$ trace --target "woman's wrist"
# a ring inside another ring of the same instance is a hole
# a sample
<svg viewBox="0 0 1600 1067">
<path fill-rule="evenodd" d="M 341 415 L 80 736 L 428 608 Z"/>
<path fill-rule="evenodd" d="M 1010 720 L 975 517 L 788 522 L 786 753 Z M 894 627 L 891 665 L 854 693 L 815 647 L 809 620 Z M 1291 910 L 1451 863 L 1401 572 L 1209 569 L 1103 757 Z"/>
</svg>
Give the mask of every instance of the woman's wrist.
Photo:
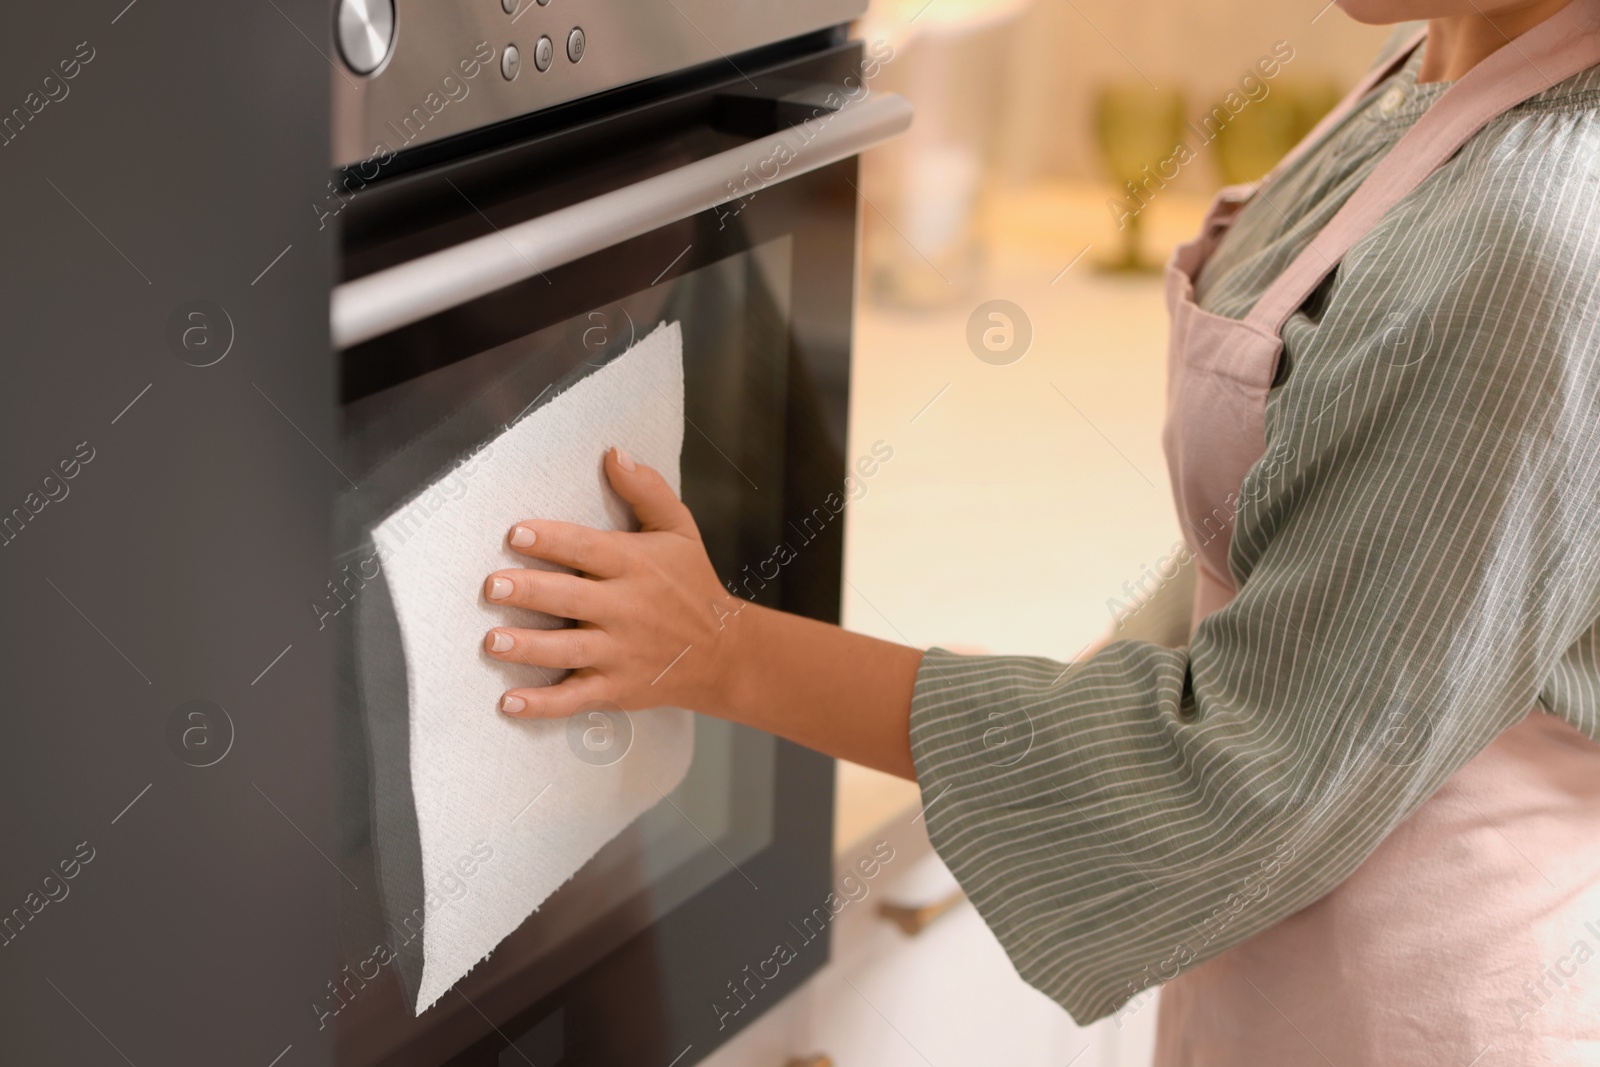
<svg viewBox="0 0 1600 1067">
<path fill-rule="evenodd" d="M 837 626 L 737 600 L 723 621 L 713 656 L 692 706 L 696 711 L 770 732 L 799 744 L 908 778 L 914 776 L 909 746 L 909 718 L 912 694 L 922 653 L 916 649 L 845 631 Z"/>
<path fill-rule="evenodd" d="M 712 716 L 737 722 L 747 722 L 748 709 L 760 707 L 763 702 L 759 692 L 760 674 L 751 670 L 751 664 L 760 661 L 761 615 L 771 611 L 731 594 L 715 609 L 719 619 L 719 628 L 713 650 L 713 659 L 694 709 Z"/>
</svg>

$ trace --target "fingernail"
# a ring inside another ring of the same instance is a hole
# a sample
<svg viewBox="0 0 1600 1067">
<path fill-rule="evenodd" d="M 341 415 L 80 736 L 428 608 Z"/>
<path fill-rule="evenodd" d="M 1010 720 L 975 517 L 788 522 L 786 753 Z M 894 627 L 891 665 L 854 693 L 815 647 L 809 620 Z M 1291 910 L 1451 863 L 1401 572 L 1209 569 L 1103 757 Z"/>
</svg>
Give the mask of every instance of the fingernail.
<svg viewBox="0 0 1600 1067">
<path fill-rule="evenodd" d="M 526 700 L 514 694 L 508 693 L 501 698 L 500 711 L 509 714 L 518 714 L 526 708 Z"/>
<path fill-rule="evenodd" d="M 510 542 L 514 547 L 525 548 L 534 544 L 536 540 L 536 535 L 534 531 L 524 526 L 516 526 L 511 530 Z"/>
<path fill-rule="evenodd" d="M 507 652 L 513 648 L 515 642 L 509 634 L 503 631 L 493 631 L 490 637 L 489 646 L 491 651 L 499 653 Z"/>
<path fill-rule="evenodd" d="M 636 469 L 636 464 L 632 457 L 620 446 L 615 448 L 616 458 L 617 463 L 623 470 L 631 472 Z"/>
<path fill-rule="evenodd" d="M 492 600 L 503 600 L 511 595 L 513 588 L 513 583 L 504 577 L 496 576 L 491 581 L 487 596 Z"/>
</svg>

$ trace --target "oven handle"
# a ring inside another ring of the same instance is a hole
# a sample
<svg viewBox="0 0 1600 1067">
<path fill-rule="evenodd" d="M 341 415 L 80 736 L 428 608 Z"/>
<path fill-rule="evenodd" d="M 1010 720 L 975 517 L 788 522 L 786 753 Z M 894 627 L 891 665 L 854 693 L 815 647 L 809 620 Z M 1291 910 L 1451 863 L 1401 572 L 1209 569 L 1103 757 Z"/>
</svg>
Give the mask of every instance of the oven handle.
<svg viewBox="0 0 1600 1067">
<path fill-rule="evenodd" d="M 796 126 L 579 203 L 342 284 L 332 290 L 331 336 L 336 349 L 348 348 L 538 274 L 753 193 L 744 184 L 752 174 L 764 186 L 798 176 L 859 153 L 908 129 L 912 115 L 911 104 L 899 94 L 886 94 L 827 113 Z M 778 174 L 763 183 L 763 163 L 769 170 L 778 158 Z"/>
</svg>

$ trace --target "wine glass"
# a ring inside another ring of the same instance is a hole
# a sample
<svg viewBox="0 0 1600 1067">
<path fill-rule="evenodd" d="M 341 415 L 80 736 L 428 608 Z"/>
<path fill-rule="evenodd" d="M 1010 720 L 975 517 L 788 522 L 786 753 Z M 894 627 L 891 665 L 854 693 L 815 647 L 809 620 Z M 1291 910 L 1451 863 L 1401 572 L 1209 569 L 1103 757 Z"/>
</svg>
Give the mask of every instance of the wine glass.
<svg viewBox="0 0 1600 1067">
<path fill-rule="evenodd" d="M 1107 205 L 1122 236 L 1121 258 L 1099 265 L 1104 271 L 1149 272 L 1161 269 L 1160 265 L 1144 259 L 1141 246 L 1143 212 L 1178 171 L 1188 154 L 1183 148 L 1185 108 L 1183 94 L 1177 89 L 1160 89 L 1144 81 L 1107 84 L 1097 92 L 1094 105 L 1095 134 L 1099 149 L 1118 188 Z"/>
</svg>

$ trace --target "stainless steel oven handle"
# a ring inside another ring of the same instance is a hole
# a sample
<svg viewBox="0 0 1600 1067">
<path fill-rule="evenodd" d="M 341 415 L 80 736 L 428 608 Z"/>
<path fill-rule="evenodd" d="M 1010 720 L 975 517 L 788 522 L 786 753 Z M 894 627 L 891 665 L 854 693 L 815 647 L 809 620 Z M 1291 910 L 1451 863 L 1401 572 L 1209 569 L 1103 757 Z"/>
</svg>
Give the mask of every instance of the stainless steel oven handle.
<svg viewBox="0 0 1600 1067">
<path fill-rule="evenodd" d="M 910 124 L 913 109 L 905 97 L 890 94 L 874 97 L 779 132 L 614 191 L 337 286 L 331 296 L 331 325 L 334 348 L 347 348 L 669 224 L 752 194 L 759 195 L 760 189 L 839 161 L 903 132 Z"/>
</svg>

